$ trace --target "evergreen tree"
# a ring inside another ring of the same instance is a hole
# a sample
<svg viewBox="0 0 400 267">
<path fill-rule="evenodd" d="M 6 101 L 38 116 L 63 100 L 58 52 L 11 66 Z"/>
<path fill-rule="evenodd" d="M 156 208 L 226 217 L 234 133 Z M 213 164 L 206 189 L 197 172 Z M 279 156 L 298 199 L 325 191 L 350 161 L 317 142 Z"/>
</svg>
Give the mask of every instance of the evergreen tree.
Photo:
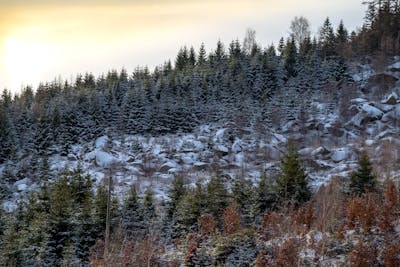
<svg viewBox="0 0 400 267">
<path fill-rule="evenodd" d="M 72 241 L 73 231 L 73 196 L 70 191 L 68 179 L 67 175 L 62 175 L 55 183 L 52 191 L 50 195 L 49 226 L 49 242 L 47 243 L 46 256 L 47 263 L 53 266 L 62 265 L 63 257 L 68 244 Z"/>
<path fill-rule="evenodd" d="M 252 209 L 254 198 L 253 190 L 254 190 L 251 180 L 246 179 L 241 175 L 237 175 L 234 180 L 232 187 L 232 196 L 238 205 L 240 214 L 242 215 L 242 220 L 245 224 L 250 225 L 253 220 L 253 216 Z"/>
<path fill-rule="evenodd" d="M 201 184 L 202 183 L 197 182 L 195 188 L 192 188 L 186 191 L 185 195 L 181 199 L 178 206 L 173 222 L 174 222 L 173 229 L 173 237 L 178 237 L 190 231 L 198 231 L 198 220 L 201 215 L 206 212 L 207 209 L 206 204 L 207 206 L 206 194 Z"/>
<path fill-rule="evenodd" d="M 146 223 L 147 221 L 147 227 L 150 227 L 155 220 L 156 218 L 156 213 L 154 201 L 153 196 L 153 192 L 151 189 L 147 189 L 144 196 L 143 201 L 143 216 Z"/>
<path fill-rule="evenodd" d="M 169 191 L 168 197 L 170 199 L 167 204 L 167 209 L 166 213 L 168 220 L 172 219 L 176 211 L 178 205 L 181 200 L 185 194 L 186 190 L 183 177 L 179 175 L 175 175 L 172 181 L 172 185 Z"/>
<path fill-rule="evenodd" d="M 308 182 L 307 175 L 301 165 L 302 164 L 297 150 L 293 144 L 288 145 L 287 153 L 281 161 L 281 171 L 276 180 L 277 186 L 277 192 L 280 203 L 284 204 L 291 203 L 298 205 L 305 202 L 309 200 L 311 196 L 310 190 L 308 186 Z"/>
<path fill-rule="evenodd" d="M 272 186 L 272 181 L 268 179 L 266 174 L 264 171 L 262 174 L 255 190 L 255 198 L 254 205 L 255 203 L 254 211 L 254 215 L 258 216 L 262 216 L 265 213 L 274 208 L 277 203 L 276 202 L 276 198 L 277 198 L 274 194 Z"/>
<path fill-rule="evenodd" d="M 333 28 L 329 18 L 327 17 L 319 31 L 319 41 L 322 52 L 323 57 L 326 58 L 334 55 L 335 49 L 335 42 L 336 40 Z"/>
<path fill-rule="evenodd" d="M 357 195 L 361 195 L 367 192 L 371 192 L 376 191 L 377 187 L 377 181 L 376 177 L 373 172 L 373 168 L 369 158 L 366 152 L 362 152 L 359 157 L 358 164 L 358 169 L 351 174 L 350 179 L 350 192 Z"/>
<path fill-rule="evenodd" d="M 283 50 L 284 56 L 283 54 L 284 60 L 284 65 L 286 73 L 286 79 L 288 79 L 297 75 L 296 68 L 296 64 L 297 50 L 294 38 L 291 38 L 291 39 L 287 41 L 284 51 Z"/>
<path fill-rule="evenodd" d="M 144 236 L 145 232 L 145 224 L 142 204 L 140 203 L 134 186 L 132 186 L 128 196 L 123 205 L 121 213 L 121 219 L 122 225 L 127 234 L 132 238 L 139 238 Z"/>
<path fill-rule="evenodd" d="M 206 212 L 212 214 L 216 218 L 221 218 L 221 214 L 223 214 L 224 209 L 228 206 L 229 202 L 229 194 L 227 190 L 226 185 L 222 176 L 218 171 L 216 174 L 212 176 L 207 186 L 206 191 Z M 223 222 L 219 221 L 220 225 Z"/>
</svg>

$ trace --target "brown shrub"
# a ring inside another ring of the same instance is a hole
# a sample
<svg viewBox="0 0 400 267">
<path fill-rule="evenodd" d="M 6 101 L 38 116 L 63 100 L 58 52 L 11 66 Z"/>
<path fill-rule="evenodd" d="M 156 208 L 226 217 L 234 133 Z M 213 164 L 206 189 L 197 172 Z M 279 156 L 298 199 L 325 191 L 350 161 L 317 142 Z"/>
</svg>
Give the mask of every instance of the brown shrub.
<svg viewBox="0 0 400 267">
<path fill-rule="evenodd" d="M 379 210 L 379 200 L 378 196 L 371 193 L 368 193 L 361 197 L 355 197 L 350 200 L 347 211 L 348 227 L 353 228 L 357 227 L 361 227 L 364 232 L 369 232 L 373 226 L 375 226 L 377 222 L 376 216 Z"/>
<path fill-rule="evenodd" d="M 201 216 L 200 217 L 198 221 L 199 221 L 200 235 L 204 236 L 208 236 L 216 233 L 217 227 L 217 223 L 212 214 L 205 214 Z"/>
<path fill-rule="evenodd" d="M 349 262 L 351 267 L 357 267 L 376 266 L 377 264 L 377 253 L 376 249 L 372 246 L 368 244 L 363 242 L 363 240 L 360 240 L 359 242 L 351 252 L 350 255 Z"/>
<path fill-rule="evenodd" d="M 297 226 L 305 226 L 306 228 L 306 230 L 310 230 L 311 227 L 314 219 L 314 210 L 313 206 L 311 202 L 308 202 L 306 205 L 298 209 L 298 210 L 295 215 L 294 220 L 294 221 Z"/>
<path fill-rule="evenodd" d="M 384 266 L 387 267 L 396 267 L 400 266 L 400 246 L 399 242 L 394 242 L 396 243 L 387 243 L 383 251 L 383 256 Z"/>
<path fill-rule="evenodd" d="M 276 258 L 272 263 L 271 266 L 281 267 L 292 266 L 298 266 L 299 256 L 299 242 L 296 238 L 291 238 L 287 240 L 279 247 Z"/>
<path fill-rule="evenodd" d="M 186 266 L 195 266 L 194 259 L 196 256 L 197 249 L 199 244 L 198 238 L 197 238 L 196 234 L 192 233 L 188 235 L 187 247 L 188 246 L 187 250 L 184 256 L 185 267 Z"/>
<path fill-rule="evenodd" d="M 389 180 L 386 186 L 385 196 L 383 208 L 381 212 L 381 220 L 379 224 L 379 226 L 382 231 L 389 231 L 393 230 L 392 222 L 394 221 L 398 214 L 398 209 L 399 201 L 397 188 L 392 180 Z"/>
<path fill-rule="evenodd" d="M 271 212 L 267 214 L 264 214 L 263 219 L 262 227 L 263 235 L 263 239 L 268 240 L 272 238 L 278 237 L 290 231 L 292 227 L 288 224 L 292 224 L 288 218 L 285 214 L 276 212 Z"/>
<path fill-rule="evenodd" d="M 94 246 L 91 250 L 90 261 L 90 266 L 95 267 L 101 267 L 105 266 L 104 255 L 104 242 L 101 240 L 97 240 Z"/>
<path fill-rule="evenodd" d="M 129 266 L 160 266 L 159 256 L 165 251 L 165 249 L 159 237 L 155 235 L 149 235 L 142 240 L 135 243 L 133 251 L 133 258 Z"/>
<path fill-rule="evenodd" d="M 265 267 L 267 266 L 267 262 L 265 253 L 262 251 L 260 251 L 257 256 L 256 260 L 255 267 Z"/>
<path fill-rule="evenodd" d="M 330 232 L 334 233 L 337 231 L 337 227 L 342 224 L 341 218 L 345 218 L 345 205 L 344 196 L 342 192 L 342 183 L 340 178 L 333 178 L 331 182 L 327 185 L 320 188 L 316 193 L 314 197 L 315 201 L 314 202 L 314 217 L 315 219 L 314 224 L 317 230 L 324 232 L 330 231 Z"/>
<path fill-rule="evenodd" d="M 237 204 L 234 200 L 225 210 L 223 214 L 224 229 L 226 234 L 226 235 L 230 235 L 236 232 L 240 229 L 240 215 L 238 211 L 238 206 Z"/>
</svg>

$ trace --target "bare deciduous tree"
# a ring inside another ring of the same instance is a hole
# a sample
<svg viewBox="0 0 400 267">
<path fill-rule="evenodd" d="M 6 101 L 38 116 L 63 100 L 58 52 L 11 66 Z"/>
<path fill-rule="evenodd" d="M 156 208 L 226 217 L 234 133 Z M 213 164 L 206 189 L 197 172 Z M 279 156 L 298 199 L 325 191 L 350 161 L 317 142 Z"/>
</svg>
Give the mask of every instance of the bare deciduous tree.
<svg viewBox="0 0 400 267">
<path fill-rule="evenodd" d="M 290 29 L 290 33 L 292 37 L 296 41 L 297 45 L 300 45 L 306 38 L 310 37 L 310 25 L 308 21 L 305 17 L 302 16 L 298 17 L 296 16 L 291 22 Z"/>
<path fill-rule="evenodd" d="M 250 28 L 249 27 L 246 31 L 245 37 L 243 43 L 243 50 L 246 54 L 250 54 L 253 48 L 256 44 L 256 32 L 254 29 Z"/>
</svg>

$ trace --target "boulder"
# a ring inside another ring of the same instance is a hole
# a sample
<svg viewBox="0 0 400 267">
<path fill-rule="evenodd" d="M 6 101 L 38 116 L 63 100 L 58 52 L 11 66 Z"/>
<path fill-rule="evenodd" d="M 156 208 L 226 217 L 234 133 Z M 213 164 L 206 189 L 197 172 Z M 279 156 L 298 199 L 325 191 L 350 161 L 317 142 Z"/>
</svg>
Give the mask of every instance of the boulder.
<svg viewBox="0 0 400 267">
<path fill-rule="evenodd" d="M 388 66 L 387 70 L 390 72 L 400 72 L 400 61 L 398 62 L 397 62 L 389 66 Z"/>
<path fill-rule="evenodd" d="M 351 120 L 353 124 L 359 127 L 366 123 L 372 122 L 378 120 L 379 120 L 383 117 L 384 113 L 379 109 L 375 107 L 368 103 L 364 103 L 360 108 L 360 112 L 355 115 Z"/>
<path fill-rule="evenodd" d="M 311 156 L 314 157 L 321 157 L 319 156 L 323 157 L 326 156 L 330 154 L 330 151 L 326 148 L 322 146 L 321 146 L 316 149 L 315 149 L 311 152 Z"/>
<path fill-rule="evenodd" d="M 167 173 L 170 170 L 177 167 L 177 164 L 174 162 L 167 162 L 162 165 L 161 166 L 159 170 L 159 171 L 163 173 Z"/>
<path fill-rule="evenodd" d="M 395 92 L 393 92 L 387 96 L 382 102 L 383 104 L 392 105 L 396 105 L 398 101 L 399 97 L 398 96 Z"/>
<path fill-rule="evenodd" d="M 334 150 L 331 156 L 332 161 L 335 161 L 333 162 L 338 163 L 349 158 L 350 156 L 350 154 L 349 149 L 345 148 L 341 148 Z"/>
<path fill-rule="evenodd" d="M 232 151 L 235 153 L 239 153 L 243 150 L 243 146 L 241 141 L 242 140 L 238 139 L 232 144 Z"/>
<path fill-rule="evenodd" d="M 313 150 L 313 148 L 305 148 L 301 149 L 298 151 L 300 155 L 305 156 L 310 154 Z"/>
</svg>

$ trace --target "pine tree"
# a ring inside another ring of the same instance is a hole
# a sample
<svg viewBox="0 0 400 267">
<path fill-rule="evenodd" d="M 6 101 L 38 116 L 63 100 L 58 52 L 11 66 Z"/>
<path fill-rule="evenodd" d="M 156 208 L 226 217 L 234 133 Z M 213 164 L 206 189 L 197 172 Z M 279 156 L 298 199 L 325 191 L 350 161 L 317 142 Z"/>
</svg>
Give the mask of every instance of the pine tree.
<svg viewBox="0 0 400 267">
<path fill-rule="evenodd" d="M 323 57 L 326 58 L 334 55 L 335 49 L 335 36 L 333 28 L 331 23 L 328 17 L 327 17 L 324 22 L 319 32 L 319 41 L 322 52 Z"/>
<path fill-rule="evenodd" d="M 264 171 L 262 174 L 255 190 L 255 202 L 254 200 L 255 207 L 254 212 L 256 216 L 261 216 L 265 213 L 272 209 L 273 209 L 276 204 L 276 197 L 274 194 L 272 186 L 272 181 L 268 179 L 266 174 Z"/>
<path fill-rule="evenodd" d="M 254 198 L 253 190 L 254 190 L 251 180 L 245 178 L 240 174 L 235 177 L 232 187 L 232 194 L 233 198 L 236 202 L 239 208 L 239 211 L 242 216 L 242 221 L 246 224 L 250 224 L 253 220 L 253 216 L 252 209 Z"/>
<path fill-rule="evenodd" d="M 143 217 L 146 224 L 147 231 L 149 231 L 155 221 L 157 217 L 154 201 L 153 194 L 153 192 L 150 188 L 146 190 L 143 200 Z"/>
<path fill-rule="evenodd" d="M 186 191 L 185 195 L 181 199 L 177 207 L 176 212 L 173 219 L 173 236 L 178 237 L 190 231 L 198 231 L 198 219 L 202 214 L 206 213 L 207 206 L 206 194 L 201 184 L 202 183 L 197 182 L 195 188 L 192 188 Z"/>
<path fill-rule="evenodd" d="M 73 231 L 73 196 L 70 191 L 68 179 L 67 175 L 62 175 L 54 184 L 50 197 L 49 224 L 49 242 L 47 243 L 46 256 L 49 264 L 54 266 L 61 265 L 66 248 L 68 243 L 72 241 Z"/>
<path fill-rule="evenodd" d="M 207 57 L 204 43 L 202 43 L 200 47 L 198 55 L 197 64 L 200 66 L 204 66 L 205 62 L 206 64 Z"/>
<path fill-rule="evenodd" d="M 221 175 L 222 174 L 218 172 L 212 176 L 207 186 L 206 191 L 206 212 L 212 214 L 216 218 L 221 218 L 222 213 L 229 203 L 229 196 L 224 179 Z M 218 222 L 222 225 L 221 221 Z"/>
<path fill-rule="evenodd" d="M 295 77 L 297 74 L 296 69 L 296 65 L 297 59 L 296 61 L 297 55 L 297 50 L 295 41 L 292 37 L 291 39 L 287 41 L 284 51 L 283 50 L 284 65 L 286 73 L 286 79 L 288 79 L 291 77 Z"/>
<path fill-rule="evenodd" d="M 172 185 L 169 191 L 168 197 L 170 199 L 167 204 L 167 208 L 166 215 L 168 220 L 171 221 L 176 211 L 178 205 L 181 200 L 185 194 L 186 190 L 183 177 L 179 175 L 175 175 L 172 181 Z"/>
<path fill-rule="evenodd" d="M 121 219 L 122 225 L 125 231 L 129 237 L 134 238 L 139 238 L 144 236 L 145 232 L 145 224 L 142 204 L 140 203 L 134 186 L 132 186 L 128 196 L 123 205 L 121 213 Z"/>
<path fill-rule="evenodd" d="M 351 174 L 350 179 L 350 192 L 357 195 L 361 195 L 367 192 L 373 192 L 377 190 L 377 181 L 376 177 L 373 172 L 372 164 L 366 152 L 362 152 L 359 157 L 358 164 L 358 169 Z"/>
<path fill-rule="evenodd" d="M 292 143 L 288 145 L 287 153 L 281 161 L 281 171 L 276 180 L 277 186 L 277 192 L 280 203 L 285 204 L 292 203 L 298 205 L 305 202 L 309 200 L 311 196 L 310 190 L 308 186 L 308 182 L 307 175 L 303 169 L 299 154 L 296 148 Z"/>
</svg>

